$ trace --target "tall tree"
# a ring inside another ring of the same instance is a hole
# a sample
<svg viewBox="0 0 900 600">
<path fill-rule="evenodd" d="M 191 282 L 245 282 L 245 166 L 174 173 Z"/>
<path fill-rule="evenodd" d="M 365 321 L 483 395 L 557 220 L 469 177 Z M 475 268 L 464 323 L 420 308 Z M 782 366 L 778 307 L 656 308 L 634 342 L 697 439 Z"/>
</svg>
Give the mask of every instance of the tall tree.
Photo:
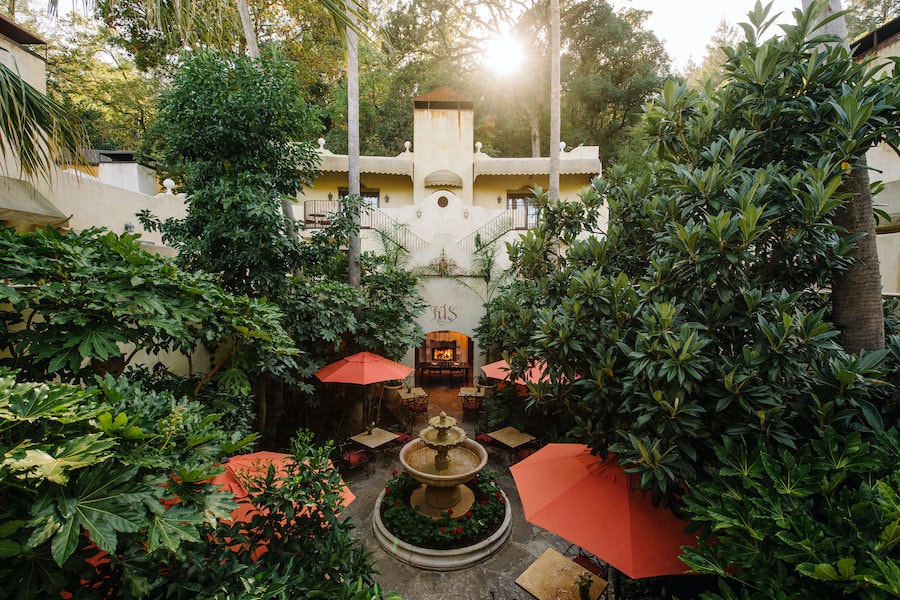
<svg viewBox="0 0 900 600">
<path fill-rule="evenodd" d="M 551 91 L 550 100 L 551 111 L 550 116 L 550 154 L 549 185 L 548 194 L 551 201 L 559 199 L 559 181 L 560 173 L 559 169 L 560 145 L 560 104 L 561 100 L 560 79 L 560 55 L 561 51 L 560 36 L 560 11 L 559 0 L 550 0 L 551 42 L 551 74 L 550 87 Z"/>
<path fill-rule="evenodd" d="M 847 31 L 847 39 L 851 41 L 868 32 L 872 31 L 885 23 L 889 20 L 900 16 L 900 0 L 848 0 L 848 7 L 849 11 L 845 16 Z"/>
<path fill-rule="evenodd" d="M 359 127 L 359 68 L 358 39 L 357 32 L 353 29 L 347 29 L 347 95 L 348 117 L 347 121 L 348 133 L 348 191 L 351 196 L 356 197 L 360 195 L 360 150 Z M 355 288 L 359 288 L 361 284 L 361 267 L 360 263 L 361 249 L 361 242 L 359 229 L 361 216 L 358 211 L 353 211 L 353 229 L 350 235 L 348 251 L 348 283 Z M 352 14 L 348 16 L 352 19 Z"/>
</svg>

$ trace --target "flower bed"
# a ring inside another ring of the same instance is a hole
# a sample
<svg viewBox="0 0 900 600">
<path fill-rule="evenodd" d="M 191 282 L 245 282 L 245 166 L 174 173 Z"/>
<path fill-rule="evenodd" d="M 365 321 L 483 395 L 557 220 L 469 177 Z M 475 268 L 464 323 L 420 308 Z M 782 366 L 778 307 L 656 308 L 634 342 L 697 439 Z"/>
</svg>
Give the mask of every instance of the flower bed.
<svg viewBox="0 0 900 600">
<path fill-rule="evenodd" d="M 467 484 L 474 493 L 475 502 L 466 514 L 453 518 L 452 509 L 436 520 L 422 515 L 409 504 L 411 494 L 420 484 L 406 472 L 394 472 L 394 476 L 386 483 L 384 497 L 381 507 L 381 518 L 385 528 L 401 540 L 419 547 L 434 549 L 451 549 L 469 546 L 487 538 L 501 526 L 506 512 L 505 498 L 496 482 L 496 472 L 486 469 L 478 473 L 472 481 Z"/>
</svg>

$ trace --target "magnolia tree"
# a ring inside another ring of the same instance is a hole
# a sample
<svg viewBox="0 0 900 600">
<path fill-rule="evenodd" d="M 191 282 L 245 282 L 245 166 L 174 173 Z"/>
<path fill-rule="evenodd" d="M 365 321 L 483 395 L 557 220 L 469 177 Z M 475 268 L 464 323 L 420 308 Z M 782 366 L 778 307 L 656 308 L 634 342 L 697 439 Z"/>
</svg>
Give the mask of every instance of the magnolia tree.
<svg viewBox="0 0 900 600">
<path fill-rule="evenodd" d="M 896 77 L 876 77 L 870 64 L 856 64 L 841 46 L 822 47 L 834 38 L 813 35 L 821 4 L 783 28 L 784 35 L 760 41 L 771 21 L 759 4 L 744 27 L 746 40 L 726 51 L 725 77 L 720 87 L 697 93 L 670 81 L 646 110 L 644 122 L 652 140 L 650 174 L 633 180 L 613 169 L 577 202 L 554 203 L 538 197 L 544 222 L 509 249 L 519 279 L 493 301 L 479 329 L 479 341 L 500 346 L 519 376 L 530 363 L 545 364 L 546 378 L 529 386 L 528 409 L 555 435 L 586 442 L 598 453 L 614 452 L 656 500 L 680 511 L 686 507 L 711 542 L 688 554 L 691 568 L 723 577 L 723 597 L 803 597 L 840 592 L 867 598 L 898 591 L 896 517 L 897 411 L 892 380 L 899 340 L 889 336 L 887 350 L 847 353 L 826 291 L 848 271 L 861 236 L 838 225 L 834 215 L 850 200 L 854 159 L 881 138 L 892 139 L 900 105 Z M 579 238 L 572 233 L 580 218 L 587 223 L 601 200 L 610 206 L 610 226 L 604 238 Z"/>
</svg>

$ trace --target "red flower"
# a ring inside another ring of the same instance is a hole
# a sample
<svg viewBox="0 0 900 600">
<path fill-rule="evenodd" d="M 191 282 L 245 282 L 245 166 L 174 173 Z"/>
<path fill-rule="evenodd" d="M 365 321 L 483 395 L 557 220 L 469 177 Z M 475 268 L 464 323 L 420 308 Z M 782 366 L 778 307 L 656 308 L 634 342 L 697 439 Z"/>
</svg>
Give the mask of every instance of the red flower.
<svg viewBox="0 0 900 600">
<path fill-rule="evenodd" d="M 398 506 L 402 503 L 398 500 L 397 499 L 394 503 L 394 506 Z"/>
<path fill-rule="evenodd" d="M 398 471 L 397 470 L 393 470 L 395 471 L 392 471 L 392 476 L 396 476 L 398 475 Z"/>
<path fill-rule="evenodd" d="M 456 535 L 458 533 L 457 529 L 453 529 L 452 531 L 451 529 L 451 535 Z"/>
<path fill-rule="evenodd" d="M 385 488 L 386 494 L 391 494 L 391 489 L 388 487 Z"/>
<path fill-rule="evenodd" d="M 454 514 L 453 513 L 453 509 L 451 508 L 447 510 L 447 514 L 450 515 Z"/>
<path fill-rule="evenodd" d="M 501 493 L 499 491 L 495 491 L 495 494 L 497 498 L 501 498 Z"/>
<path fill-rule="evenodd" d="M 467 511 L 465 515 L 465 517 L 471 519 L 472 517 L 472 515 L 471 511 Z"/>
<path fill-rule="evenodd" d="M 463 531 L 462 527 L 461 526 L 456 529 L 457 534 L 458 532 L 460 535 Z"/>
<path fill-rule="evenodd" d="M 488 500 L 486 498 L 484 498 L 479 502 L 483 505 L 487 505 L 488 504 Z"/>
<path fill-rule="evenodd" d="M 440 527 L 440 531 L 441 533 L 445 533 L 446 531 L 445 527 Z"/>
</svg>

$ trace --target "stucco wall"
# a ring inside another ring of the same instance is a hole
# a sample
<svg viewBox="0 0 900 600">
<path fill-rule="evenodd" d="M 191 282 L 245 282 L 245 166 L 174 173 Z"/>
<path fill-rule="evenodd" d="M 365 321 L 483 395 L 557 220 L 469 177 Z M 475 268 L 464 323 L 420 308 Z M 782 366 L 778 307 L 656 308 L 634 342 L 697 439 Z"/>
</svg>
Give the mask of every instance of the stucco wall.
<svg viewBox="0 0 900 600">
<path fill-rule="evenodd" d="M 70 228 L 80 230 L 92 227 L 105 227 L 118 234 L 124 233 L 126 223 L 134 224 L 134 232 L 140 234 L 142 240 L 162 247 L 161 234 L 154 232 L 147 232 L 142 228 L 135 215 L 143 209 L 148 209 L 156 216 L 162 219 L 170 217 L 181 218 L 187 214 L 183 194 L 168 194 L 148 195 L 104 184 L 95 178 L 67 171 L 60 171 L 55 174 L 51 183 L 41 182 L 37 184 L 40 191 L 57 207 L 66 215 L 72 215 L 69 222 Z"/>
<path fill-rule="evenodd" d="M 16 43 L 0 35 L 0 47 L 8 51 L 0 51 L 0 62 L 17 74 L 26 82 L 41 93 L 46 93 L 46 64 L 43 59 L 24 49 Z"/>
</svg>

